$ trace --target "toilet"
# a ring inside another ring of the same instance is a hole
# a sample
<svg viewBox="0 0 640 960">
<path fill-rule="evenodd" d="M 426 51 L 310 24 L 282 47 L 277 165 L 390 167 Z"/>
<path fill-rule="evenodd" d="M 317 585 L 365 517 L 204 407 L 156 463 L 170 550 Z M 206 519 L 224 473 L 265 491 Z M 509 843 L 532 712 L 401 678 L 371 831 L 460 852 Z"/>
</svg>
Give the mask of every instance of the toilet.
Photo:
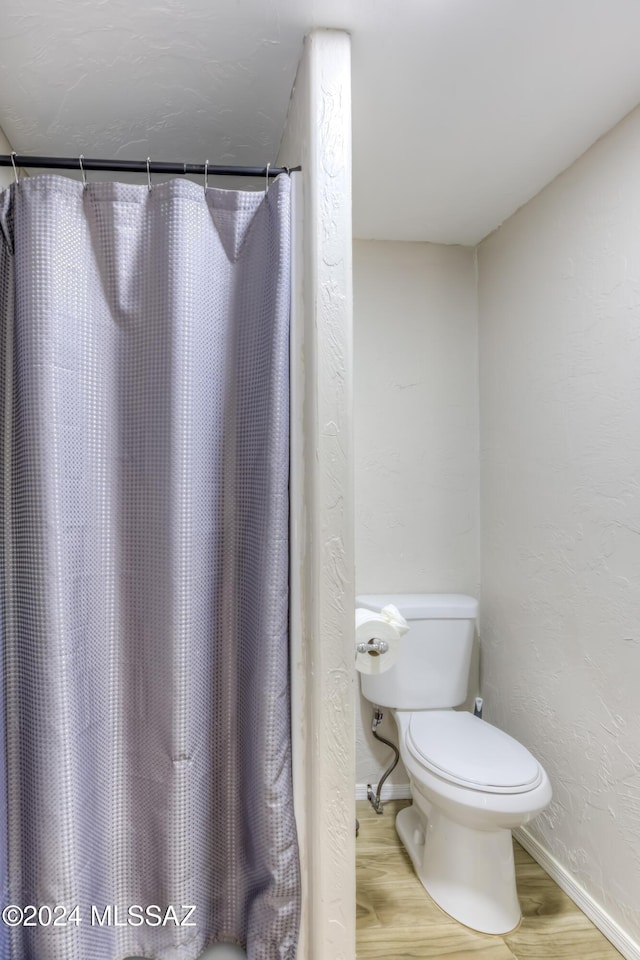
<svg viewBox="0 0 640 960">
<path fill-rule="evenodd" d="M 471 713 L 452 709 L 466 700 L 478 600 L 468 596 L 453 594 L 388 594 L 358 596 L 355 605 L 374 611 L 393 603 L 409 624 L 397 662 L 385 672 L 360 675 L 363 695 L 374 705 L 391 709 L 398 729 L 400 754 L 410 779 L 412 805 L 399 812 L 395 826 L 421 882 L 435 902 L 454 919 L 475 930 L 490 934 L 505 934 L 520 923 L 521 911 L 517 895 L 511 831 L 533 819 L 551 802 L 552 790 L 545 770 L 524 746 L 502 731 Z"/>
</svg>

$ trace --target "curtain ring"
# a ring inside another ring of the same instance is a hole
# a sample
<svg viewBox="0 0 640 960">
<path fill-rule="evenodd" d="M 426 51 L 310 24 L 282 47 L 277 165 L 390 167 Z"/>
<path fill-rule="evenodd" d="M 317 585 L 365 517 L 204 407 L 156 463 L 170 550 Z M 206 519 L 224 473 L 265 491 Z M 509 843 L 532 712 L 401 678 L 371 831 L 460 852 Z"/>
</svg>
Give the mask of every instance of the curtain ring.
<svg viewBox="0 0 640 960">
<path fill-rule="evenodd" d="M 13 168 L 15 178 L 15 182 L 18 183 L 19 181 L 18 175 L 15 162 L 15 159 L 14 159 L 17 155 L 15 151 L 12 151 L 11 156 L 11 161 Z"/>
<path fill-rule="evenodd" d="M 87 181 L 85 172 L 83 164 L 84 156 L 82 153 L 79 157 L 79 164 L 82 176 L 83 189 L 87 190 Z"/>
<path fill-rule="evenodd" d="M 271 164 L 267 163 L 266 169 L 265 184 L 265 192 L 267 195 L 269 188 L 269 171 Z"/>
<path fill-rule="evenodd" d="M 208 158 L 206 161 L 205 159 L 204 170 L 204 187 L 205 195 L 208 188 L 208 169 L 209 163 Z"/>
<path fill-rule="evenodd" d="M 150 163 L 150 157 L 147 157 L 146 164 L 148 183 L 148 188 L 149 192 L 151 192 L 152 186 L 151 182 Z"/>
</svg>

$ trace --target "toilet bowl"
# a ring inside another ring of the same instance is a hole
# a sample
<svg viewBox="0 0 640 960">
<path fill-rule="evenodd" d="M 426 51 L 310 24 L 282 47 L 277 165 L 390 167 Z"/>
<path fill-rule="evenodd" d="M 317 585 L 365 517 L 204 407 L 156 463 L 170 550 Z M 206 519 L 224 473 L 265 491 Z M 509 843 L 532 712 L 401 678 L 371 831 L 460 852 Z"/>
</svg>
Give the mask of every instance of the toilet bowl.
<svg viewBox="0 0 640 960">
<path fill-rule="evenodd" d="M 524 746 L 498 729 L 469 713 L 450 710 L 416 712 L 392 711 L 398 728 L 400 754 L 410 779 L 413 805 L 401 811 L 396 819 L 396 828 L 425 889 L 444 911 L 470 928 L 489 934 L 504 934 L 514 929 L 522 919 L 516 888 L 511 830 L 527 823 L 550 803 L 552 792 L 546 772 Z"/>
<path fill-rule="evenodd" d="M 516 887 L 511 830 L 527 823 L 548 805 L 553 795 L 547 774 L 532 754 L 511 736 L 470 713 L 452 709 L 466 700 L 477 605 L 476 599 L 464 595 L 388 594 L 358 596 L 356 605 L 375 611 L 393 603 L 409 623 L 409 632 L 403 637 L 400 656 L 391 668 L 374 675 L 360 674 L 363 695 L 375 706 L 390 708 L 397 724 L 400 754 L 409 777 L 413 805 L 400 811 L 396 819 L 397 830 L 422 883 L 435 902 L 453 918 L 475 930 L 491 934 L 504 934 L 514 929 L 522 918 Z"/>
</svg>

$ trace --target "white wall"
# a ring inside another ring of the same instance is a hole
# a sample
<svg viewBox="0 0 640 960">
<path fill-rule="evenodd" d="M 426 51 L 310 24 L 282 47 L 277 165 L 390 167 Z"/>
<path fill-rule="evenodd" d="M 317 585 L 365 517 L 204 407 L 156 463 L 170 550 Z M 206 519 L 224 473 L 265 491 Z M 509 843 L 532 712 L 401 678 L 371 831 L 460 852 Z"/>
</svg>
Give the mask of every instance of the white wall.
<svg viewBox="0 0 640 960">
<path fill-rule="evenodd" d="M 351 132 L 350 37 L 341 31 L 315 30 L 306 38 L 277 164 L 303 167 L 295 197 L 298 234 L 294 241 L 303 266 L 295 277 L 292 341 L 292 577 L 291 581 L 292 667 L 292 709 L 295 805 L 300 844 L 304 908 L 297 960 L 355 960 L 355 814 L 353 800 L 354 766 L 353 724 L 355 677 L 353 662 L 354 571 L 353 567 L 352 398 Z"/>
<path fill-rule="evenodd" d="M 355 241 L 354 246 L 354 433 L 356 508 L 356 592 L 462 592 L 479 595 L 478 448 L 478 397 L 475 253 L 467 248 L 417 243 Z M 362 697 L 356 722 L 356 783 L 377 782 L 389 762 L 390 750 L 374 741 L 370 733 L 371 706 Z M 396 733 L 392 719 L 387 715 L 379 732 L 395 741 Z M 408 776 L 400 764 L 388 782 L 408 785 Z M 474 679 L 471 693 L 477 693 Z"/>
<path fill-rule="evenodd" d="M 487 240 L 479 249 L 480 355 L 482 466 L 482 594 L 481 627 L 486 715 L 530 747 L 548 770 L 555 794 L 551 807 L 529 827 L 532 835 L 633 940 L 640 942 L 640 411 L 640 114 L 637 110 Z"/>
</svg>

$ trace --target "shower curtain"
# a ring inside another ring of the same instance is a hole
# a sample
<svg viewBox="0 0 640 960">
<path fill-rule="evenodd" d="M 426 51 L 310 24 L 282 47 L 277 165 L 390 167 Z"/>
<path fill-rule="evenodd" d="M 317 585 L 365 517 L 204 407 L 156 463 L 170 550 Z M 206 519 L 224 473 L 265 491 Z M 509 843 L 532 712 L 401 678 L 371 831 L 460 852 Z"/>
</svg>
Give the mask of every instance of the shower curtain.
<svg viewBox="0 0 640 960">
<path fill-rule="evenodd" d="M 279 177 L 266 193 L 225 191 L 177 180 L 148 187 L 114 183 L 80 184 L 56 175 L 23 180 L 0 193 L 1 269 L 0 397 L 2 722 L 0 745 L 1 960 L 194 960 L 210 942 L 245 945 L 250 960 L 294 960 L 299 909 L 299 864 L 292 804 L 288 654 L 288 437 L 289 177 Z"/>
</svg>

